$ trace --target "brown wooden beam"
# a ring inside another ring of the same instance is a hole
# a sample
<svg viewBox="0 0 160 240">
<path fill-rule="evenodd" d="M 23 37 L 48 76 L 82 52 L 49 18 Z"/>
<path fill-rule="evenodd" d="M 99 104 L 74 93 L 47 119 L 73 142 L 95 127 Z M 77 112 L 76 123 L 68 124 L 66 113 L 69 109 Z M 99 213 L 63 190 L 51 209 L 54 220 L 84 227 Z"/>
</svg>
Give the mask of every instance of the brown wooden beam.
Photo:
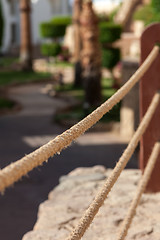
<svg viewBox="0 0 160 240">
<path fill-rule="evenodd" d="M 157 58 L 153 63 L 149 69 L 144 75 L 140 83 L 140 115 L 142 119 L 155 93 L 160 90 L 160 53 Z M 151 121 L 147 130 L 143 136 L 140 145 L 140 168 L 143 172 L 146 166 L 147 162 L 152 150 L 155 143 L 160 140 L 160 103 Z M 156 23 L 149 26 L 143 33 L 141 39 L 141 64 L 145 60 L 155 45 L 155 44 L 160 43 L 160 23 Z M 156 165 L 154 169 L 146 190 L 148 192 L 155 192 L 160 191 L 160 154 L 159 156 Z"/>
</svg>

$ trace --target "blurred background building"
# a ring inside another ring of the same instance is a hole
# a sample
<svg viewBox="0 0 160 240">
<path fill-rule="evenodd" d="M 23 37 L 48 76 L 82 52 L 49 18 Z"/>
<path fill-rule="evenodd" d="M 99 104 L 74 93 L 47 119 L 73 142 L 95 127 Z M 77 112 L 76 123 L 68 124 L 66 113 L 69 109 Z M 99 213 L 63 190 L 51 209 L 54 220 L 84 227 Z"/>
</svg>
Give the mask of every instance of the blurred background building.
<svg viewBox="0 0 160 240">
<path fill-rule="evenodd" d="M 32 15 L 32 40 L 34 45 L 36 45 L 40 43 L 41 42 L 41 38 L 39 32 L 39 26 L 41 22 L 47 21 L 57 15 L 70 15 L 72 11 L 71 5 L 69 0 L 64 0 L 66 1 L 60 0 L 33 0 L 31 1 Z M 2 4 L 3 13 L 5 26 L 4 29 L 4 33 L 2 49 L 3 52 L 12 52 L 12 49 L 18 47 L 20 43 L 20 17 L 19 4 L 19 0 L 1 0 Z"/>
</svg>

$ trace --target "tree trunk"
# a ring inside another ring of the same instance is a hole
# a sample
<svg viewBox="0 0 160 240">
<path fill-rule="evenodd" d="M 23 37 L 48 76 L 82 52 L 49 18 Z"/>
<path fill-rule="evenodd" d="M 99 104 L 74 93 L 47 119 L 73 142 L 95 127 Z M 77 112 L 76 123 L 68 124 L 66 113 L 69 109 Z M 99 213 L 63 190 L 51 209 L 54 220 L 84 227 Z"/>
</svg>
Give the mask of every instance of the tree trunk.
<svg viewBox="0 0 160 240">
<path fill-rule="evenodd" d="M 31 8 L 30 3 L 31 5 L 30 0 L 20 0 L 20 4 L 21 22 L 21 40 L 20 53 L 20 57 L 22 69 L 28 71 L 28 70 L 32 70 L 32 52 L 31 35 L 31 31 L 30 16 Z"/>
<path fill-rule="evenodd" d="M 128 32 L 126 31 L 131 31 L 130 27 L 131 27 L 132 18 L 135 10 L 136 9 L 138 5 L 142 4 L 143 1 L 141 0 L 124 0 L 121 7 L 120 8 L 115 17 L 114 20 L 117 24 L 121 24 L 123 27 L 123 31 Z"/>
<path fill-rule="evenodd" d="M 82 84 L 82 82 L 81 71 L 82 73 L 81 66 L 80 58 L 81 48 L 82 43 L 81 45 L 80 27 L 80 17 L 82 6 L 82 0 L 74 0 L 73 20 L 74 32 L 74 53 L 75 71 L 75 78 L 74 82 L 75 86 L 81 86 Z"/>
<path fill-rule="evenodd" d="M 94 12 L 92 6 L 92 1 L 85 1 L 83 5 L 83 9 L 80 20 L 81 24 L 82 47 L 81 61 L 83 70 L 82 72 L 84 88 L 85 88 L 85 105 L 92 106 L 97 106 L 101 101 L 101 50 L 99 40 L 98 18 L 97 17 Z"/>
<path fill-rule="evenodd" d="M 0 1 L 0 47 L 1 49 L 3 38 L 3 30 L 4 24 L 2 10 L 2 5 Z"/>
</svg>

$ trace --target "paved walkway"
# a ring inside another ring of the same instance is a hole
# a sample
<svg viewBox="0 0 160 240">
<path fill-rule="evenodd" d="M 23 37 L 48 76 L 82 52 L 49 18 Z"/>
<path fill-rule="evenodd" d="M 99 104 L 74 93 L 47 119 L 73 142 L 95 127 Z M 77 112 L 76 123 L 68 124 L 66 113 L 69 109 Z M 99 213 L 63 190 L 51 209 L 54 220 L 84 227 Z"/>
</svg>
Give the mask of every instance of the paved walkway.
<svg viewBox="0 0 160 240">
<path fill-rule="evenodd" d="M 78 141 L 69 148 L 62 152 L 61 156 L 56 156 L 47 164 L 34 170 L 26 177 L 14 185 L 14 187 L 6 190 L 5 195 L 0 197 L 0 211 L 1 215 L 0 222 L 0 233 L 1 239 L 8 240 L 20 240 L 25 233 L 32 229 L 36 219 L 38 206 L 42 202 L 47 199 L 47 195 L 58 183 L 59 177 L 66 174 L 77 167 L 85 167 L 97 165 L 103 165 L 109 168 L 114 166 L 117 160 L 125 149 L 126 145 L 118 136 L 112 133 L 98 133 L 90 132 L 78 139 Z M 9 93 L 10 97 L 20 103 L 22 107 L 21 111 L 14 114 L 10 114 L 0 117 L 0 168 L 3 168 L 11 162 L 15 161 L 32 151 L 40 145 L 45 143 L 51 138 L 63 132 L 65 128 L 57 125 L 53 122 L 55 111 L 67 104 L 66 102 L 56 98 L 52 98 L 42 93 L 45 86 L 44 84 L 30 84 L 32 85 L 21 86 L 12 88 Z M 135 168 L 137 164 L 134 156 L 127 167 Z"/>
</svg>

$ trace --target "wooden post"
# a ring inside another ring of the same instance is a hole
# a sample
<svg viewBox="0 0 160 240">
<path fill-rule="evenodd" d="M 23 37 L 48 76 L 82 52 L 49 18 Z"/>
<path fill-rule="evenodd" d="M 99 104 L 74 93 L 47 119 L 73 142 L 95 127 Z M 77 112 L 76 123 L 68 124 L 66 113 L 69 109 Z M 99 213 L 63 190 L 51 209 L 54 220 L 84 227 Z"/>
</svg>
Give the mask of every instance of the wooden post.
<svg viewBox="0 0 160 240">
<path fill-rule="evenodd" d="M 144 75 L 140 83 L 140 115 L 142 119 L 155 93 L 160 90 L 160 53 L 157 58 L 153 63 L 149 69 Z M 140 168 L 143 172 L 154 145 L 156 141 L 160 141 L 160 103 L 147 129 L 141 140 L 140 147 Z M 155 45 L 160 43 L 160 23 L 156 23 L 149 26 L 143 33 L 141 39 L 141 63 L 145 60 Z M 154 169 L 150 180 L 146 189 L 146 192 L 155 192 L 160 191 L 160 154 L 159 156 L 156 165 Z"/>
<path fill-rule="evenodd" d="M 31 5 L 30 0 L 20 0 L 20 4 L 21 22 L 21 43 L 20 54 L 20 58 L 22 65 L 22 69 L 25 70 L 32 70 L 32 54 L 31 37 L 31 32 L 30 15 L 31 10 L 30 3 Z"/>
</svg>

